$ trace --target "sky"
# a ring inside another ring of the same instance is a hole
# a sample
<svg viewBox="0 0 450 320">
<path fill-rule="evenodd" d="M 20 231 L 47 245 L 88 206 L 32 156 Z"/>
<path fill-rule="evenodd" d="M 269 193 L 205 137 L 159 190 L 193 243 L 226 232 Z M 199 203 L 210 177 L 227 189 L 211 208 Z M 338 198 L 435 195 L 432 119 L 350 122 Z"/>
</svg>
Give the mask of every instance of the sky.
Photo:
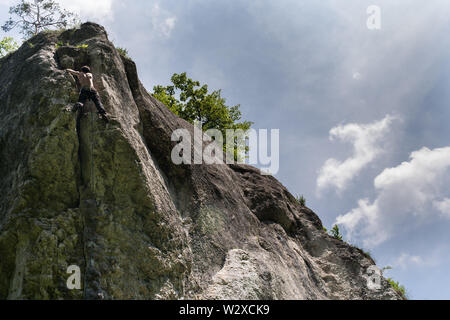
<svg viewBox="0 0 450 320">
<path fill-rule="evenodd" d="M 244 119 L 253 121 L 256 129 L 280 129 L 280 170 L 276 176 L 294 195 L 304 195 L 308 206 L 318 214 L 328 229 L 337 223 L 341 228 L 345 240 L 372 253 L 379 267 L 392 266 L 385 274 L 404 284 L 411 299 L 450 299 L 450 194 L 450 107 L 450 65 L 449 22 L 450 4 L 448 0 L 423 1 L 419 0 L 277 0 L 223 0 L 96 0 L 62 0 L 61 5 L 78 13 L 83 21 L 94 21 L 105 26 L 112 41 L 118 46 L 126 48 L 137 64 L 141 80 L 149 91 L 157 84 L 168 85 L 173 73 L 187 72 L 189 77 L 209 85 L 210 89 L 221 89 L 229 105 L 240 104 Z M 373 4 L 379 8 L 380 28 L 369 28 L 367 22 L 374 13 L 366 11 Z M 18 1 L 0 0 L 0 21 L 8 18 L 8 7 Z M 1 38 L 7 34 L 0 31 Z"/>
</svg>

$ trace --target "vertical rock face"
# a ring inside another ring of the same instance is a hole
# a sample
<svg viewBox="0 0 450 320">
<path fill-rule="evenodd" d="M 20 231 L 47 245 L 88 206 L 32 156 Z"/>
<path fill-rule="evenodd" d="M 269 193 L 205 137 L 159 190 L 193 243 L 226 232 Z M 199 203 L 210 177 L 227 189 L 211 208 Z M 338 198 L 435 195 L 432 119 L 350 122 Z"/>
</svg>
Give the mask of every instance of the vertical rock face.
<svg viewBox="0 0 450 320">
<path fill-rule="evenodd" d="M 101 26 L 87 22 L 79 28 L 62 32 L 41 33 L 27 42 L 15 53 L 0 60 L 0 235 L 0 299 L 350 299 L 399 299 L 383 278 L 381 291 L 368 290 L 366 269 L 375 263 L 360 250 L 328 236 L 314 213 L 296 202 L 292 195 L 274 178 L 260 175 L 256 169 L 243 165 L 174 165 L 170 158 L 174 143 L 170 141 L 173 130 L 183 128 L 193 132 L 193 126 L 173 114 L 144 89 L 138 78 L 135 63 L 119 55 Z M 70 111 L 77 98 L 76 82 L 63 68 L 79 69 L 83 65 L 90 65 L 94 73 L 95 83 L 111 119 L 108 125 L 99 119 L 90 104 L 78 115 Z M 72 264 L 81 269 L 81 290 L 68 290 L 66 283 L 68 278 L 67 269 Z"/>
</svg>

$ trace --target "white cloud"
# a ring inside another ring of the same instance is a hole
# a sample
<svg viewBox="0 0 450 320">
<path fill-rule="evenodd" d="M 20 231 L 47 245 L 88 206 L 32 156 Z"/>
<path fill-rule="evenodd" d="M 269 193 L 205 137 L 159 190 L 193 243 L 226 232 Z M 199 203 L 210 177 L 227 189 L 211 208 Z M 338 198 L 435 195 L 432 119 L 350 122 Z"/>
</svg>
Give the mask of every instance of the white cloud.
<svg viewBox="0 0 450 320">
<path fill-rule="evenodd" d="M 444 215 L 450 217 L 450 198 L 445 198 L 444 200 L 438 201 L 434 201 L 433 203 L 434 207 L 438 210 Z"/>
<path fill-rule="evenodd" d="M 320 170 L 317 182 L 317 189 L 318 193 L 327 188 L 334 187 L 339 191 L 343 191 L 354 177 L 378 156 L 382 153 L 381 142 L 389 131 L 391 124 L 395 118 L 388 114 L 383 120 L 368 124 L 353 124 L 341 125 L 330 130 L 330 140 L 336 139 L 353 144 L 354 152 L 351 157 L 342 162 L 334 158 L 328 159 Z"/>
<path fill-rule="evenodd" d="M 343 226 L 348 232 L 350 238 L 356 236 L 362 238 L 365 246 L 372 247 L 380 244 L 393 236 L 394 232 L 406 229 L 408 225 L 420 224 L 427 217 L 433 213 L 432 206 L 442 209 L 447 210 L 448 199 L 443 200 L 441 196 L 446 191 L 450 165 L 450 147 L 433 149 L 423 148 L 412 153 L 409 162 L 405 162 L 396 167 L 386 169 L 376 178 L 374 183 L 379 195 L 372 203 L 367 199 L 360 200 L 357 207 L 348 213 L 337 218 L 336 223 Z"/>
<path fill-rule="evenodd" d="M 356 80 L 360 80 L 362 76 L 359 72 L 354 72 L 352 76 L 353 79 Z"/>
<path fill-rule="evenodd" d="M 175 16 L 165 9 L 161 7 L 158 3 L 157 3 L 150 7 L 149 14 L 154 32 L 159 36 L 165 38 L 169 38 L 173 29 L 175 28 L 177 19 Z"/>
<path fill-rule="evenodd" d="M 63 8 L 76 13 L 81 17 L 82 21 L 91 20 L 99 20 L 100 24 L 106 20 L 113 20 L 113 2 L 116 0 L 94 0 L 96 1 L 88 0 L 60 0 L 56 2 L 59 2 Z"/>
<path fill-rule="evenodd" d="M 113 16 L 113 2 L 116 0 L 94 0 L 96 1 L 88 0 L 56 0 L 61 6 L 63 8 L 73 12 L 79 15 L 83 21 L 90 20 L 100 20 L 100 22 L 107 20 L 111 20 Z M 0 0 L 0 5 L 11 6 L 17 4 L 18 1 L 12 0 Z"/>
<path fill-rule="evenodd" d="M 170 17 L 165 19 L 165 25 L 167 29 L 171 31 L 172 30 L 174 29 L 176 21 L 176 18 L 174 17 Z"/>
<path fill-rule="evenodd" d="M 121 3 L 115 0 L 98 0 L 94 1 L 90 0 L 57 0 L 61 7 L 75 13 L 80 17 L 82 21 L 91 21 L 103 24 L 114 21 L 114 13 L 115 5 L 120 7 L 120 10 L 124 10 L 128 3 Z M 152 30 L 144 34 L 146 38 L 151 38 L 154 36 L 165 38 L 169 38 L 177 23 L 177 17 L 159 4 L 159 1 L 152 4 L 150 3 L 142 7 L 141 13 L 139 20 L 146 18 L 152 26 Z M 16 2 L 12 0 L 0 0 L 0 5 L 12 5 Z"/>
<path fill-rule="evenodd" d="M 6 5 L 10 6 L 15 4 L 15 1 L 13 0 L 0 0 L 0 5 Z"/>
<path fill-rule="evenodd" d="M 447 248 L 442 246 L 438 246 L 431 249 L 431 248 L 422 256 L 409 254 L 404 252 L 394 259 L 392 263 L 388 264 L 394 269 L 404 269 L 402 270 L 418 267 L 422 268 L 435 267 L 442 263 L 442 258 L 446 256 Z"/>
<path fill-rule="evenodd" d="M 419 266 L 424 265 L 426 264 L 423 258 L 419 256 L 414 256 L 406 253 L 402 253 L 394 262 L 392 265 L 393 268 L 400 268 L 405 269 L 410 266 L 413 265 Z"/>
</svg>

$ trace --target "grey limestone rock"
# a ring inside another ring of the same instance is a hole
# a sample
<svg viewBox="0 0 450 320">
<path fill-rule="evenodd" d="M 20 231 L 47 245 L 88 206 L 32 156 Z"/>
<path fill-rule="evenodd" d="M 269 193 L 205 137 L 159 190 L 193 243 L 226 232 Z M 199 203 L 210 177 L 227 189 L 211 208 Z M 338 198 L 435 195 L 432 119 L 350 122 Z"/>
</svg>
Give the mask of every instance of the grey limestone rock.
<svg viewBox="0 0 450 320">
<path fill-rule="evenodd" d="M 360 250 L 327 235 L 315 213 L 300 204 L 275 178 L 261 175 L 255 168 L 244 165 L 174 165 L 170 157 L 175 142 L 171 141 L 172 132 L 182 127 L 193 133 L 193 126 L 177 117 L 146 91 L 139 80 L 134 62 L 120 55 L 101 26 L 88 22 L 79 28 L 60 32 L 44 32 L 30 39 L 16 52 L 0 60 L 0 299 L 400 299 L 383 278 L 381 291 L 372 291 L 367 288 L 367 268 L 375 263 Z M 65 72 L 65 68 L 79 69 L 83 65 L 90 65 L 95 77 L 95 83 L 110 118 L 109 124 L 98 118 L 90 104 L 78 116 L 70 110 L 78 99 L 75 79 Z M 70 265 L 80 266 L 82 278 L 82 290 L 69 290 L 66 285 Z"/>
</svg>

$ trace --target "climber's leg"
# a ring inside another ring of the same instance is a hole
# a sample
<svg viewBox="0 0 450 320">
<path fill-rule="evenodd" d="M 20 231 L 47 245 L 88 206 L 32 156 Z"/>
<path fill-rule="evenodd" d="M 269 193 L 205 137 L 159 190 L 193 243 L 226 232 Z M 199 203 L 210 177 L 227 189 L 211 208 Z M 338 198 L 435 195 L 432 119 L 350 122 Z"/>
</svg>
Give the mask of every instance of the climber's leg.
<svg viewBox="0 0 450 320">
<path fill-rule="evenodd" d="M 80 92 L 79 98 L 77 103 L 75 104 L 73 108 L 73 112 L 81 111 L 80 112 L 80 117 L 83 113 L 83 108 L 85 104 L 89 98 L 89 92 L 83 89 Z"/>
<path fill-rule="evenodd" d="M 91 99 L 94 103 L 95 104 L 99 114 L 100 114 L 103 120 L 107 122 L 109 121 L 106 114 L 106 111 L 103 106 L 101 102 L 100 97 L 97 91 L 93 90 L 91 92 Z"/>
<path fill-rule="evenodd" d="M 73 112 L 77 112 L 78 110 L 82 111 L 83 105 L 81 102 L 77 102 L 73 107 L 72 110 Z"/>
<path fill-rule="evenodd" d="M 89 98 L 89 92 L 83 89 L 82 89 L 80 93 L 78 101 L 75 105 L 76 110 L 80 109 L 82 108 Z"/>
<path fill-rule="evenodd" d="M 94 103 L 95 104 L 99 114 L 106 114 L 106 111 L 103 106 L 100 100 L 100 97 L 97 91 L 93 90 L 92 92 L 91 90 L 91 99 Z"/>
<path fill-rule="evenodd" d="M 88 96 L 84 90 L 81 90 L 78 101 L 73 107 L 72 110 L 73 112 L 82 111 L 82 109 L 84 105 L 88 98 Z"/>
</svg>

